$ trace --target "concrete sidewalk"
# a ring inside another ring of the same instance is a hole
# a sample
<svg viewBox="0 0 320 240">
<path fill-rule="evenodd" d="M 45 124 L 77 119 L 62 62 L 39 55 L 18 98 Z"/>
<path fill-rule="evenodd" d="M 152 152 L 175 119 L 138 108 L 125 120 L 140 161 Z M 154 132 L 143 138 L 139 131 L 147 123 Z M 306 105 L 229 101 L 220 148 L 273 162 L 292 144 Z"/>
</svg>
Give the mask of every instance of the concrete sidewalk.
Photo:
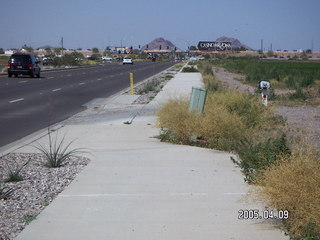
<svg viewBox="0 0 320 240">
<path fill-rule="evenodd" d="M 190 239 L 201 240 L 224 239 L 273 239 L 288 239 L 281 231 L 274 227 L 272 222 L 263 220 L 238 220 L 238 210 L 243 209 L 255 209 L 262 206 L 246 204 L 242 199 L 249 188 L 244 182 L 240 170 L 231 162 L 229 153 L 194 147 L 162 143 L 154 137 L 160 133 L 156 123 L 155 111 L 168 97 L 189 96 L 192 86 L 198 87 L 202 86 L 201 75 L 197 73 L 178 73 L 164 88 L 150 104 L 144 106 L 131 104 L 136 97 L 123 95 L 108 99 L 99 99 L 88 104 L 99 108 L 98 112 L 88 110 L 66 121 L 59 131 L 70 140 L 77 139 L 72 146 L 89 148 L 91 162 L 76 178 L 17 238 L 23 240 L 63 240 L 67 239 L 122 240 L 167 240 Z M 24 147 L 19 152 L 34 152 L 34 148 Z M 44 145 L 47 138 L 43 138 L 38 141 Z M 132 124 L 122 124 L 127 121 Z"/>
</svg>

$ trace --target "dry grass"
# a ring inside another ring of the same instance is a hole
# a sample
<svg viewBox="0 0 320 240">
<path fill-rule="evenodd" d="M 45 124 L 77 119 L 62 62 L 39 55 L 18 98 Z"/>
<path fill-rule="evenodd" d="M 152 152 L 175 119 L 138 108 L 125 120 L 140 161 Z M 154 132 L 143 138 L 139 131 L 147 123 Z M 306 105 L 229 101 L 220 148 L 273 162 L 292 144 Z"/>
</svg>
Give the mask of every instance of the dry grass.
<svg viewBox="0 0 320 240">
<path fill-rule="evenodd" d="M 180 100 L 176 99 L 168 102 L 164 105 L 158 113 L 158 116 L 162 127 L 170 130 L 174 135 L 175 140 L 179 143 L 190 143 L 190 139 L 193 135 L 205 141 L 207 145 L 213 144 L 215 148 L 226 150 L 231 150 L 231 146 L 246 134 L 245 131 L 245 126 L 240 117 L 233 113 L 228 111 L 225 107 L 214 104 L 207 104 L 211 107 L 206 107 L 204 114 L 200 115 L 190 112 L 188 108 L 189 104 L 187 100 Z M 212 98 L 209 97 L 208 101 L 211 102 Z"/>
<path fill-rule="evenodd" d="M 177 143 L 188 143 L 189 137 L 193 135 L 193 130 L 197 121 L 196 118 L 197 118 L 196 114 L 188 112 L 188 101 L 185 99 L 174 99 L 169 101 L 159 110 L 158 115 L 160 121 L 161 127 L 169 129 L 174 133 L 174 137 Z"/>
<path fill-rule="evenodd" d="M 206 89 L 209 91 L 219 91 L 223 89 L 222 83 L 218 80 L 211 74 L 202 74 L 202 78 Z"/>
<path fill-rule="evenodd" d="M 235 92 L 209 92 L 207 98 L 204 113 L 200 115 L 189 112 L 187 99 L 177 99 L 167 102 L 158 113 L 158 115 L 162 128 L 169 129 L 174 134 L 174 138 L 180 143 L 190 143 L 190 137 L 195 136 L 203 142 L 207 147 L 230 151 L 235 150 L 241 141 L 250 139 L 252 141 L 259 138 L 266 129 L 270 132 L 273 132 L 269 130 L 280 124 L 272 120 L 273 113 L 271 109 L 262 107 L 254 97 Z"/>
<path fill-rule="evenodd" d="M 285 224 L 290 233 L 297 237 L 310 237 L 307 239 L 318 239 L 320 231 L 320 159 L 318 154 L 312 150 L 305 151 L 296 151 L 291 155 L 283 158 L 276 164 L 265 170 L 261 175 L 258 181 L 259 185 L 263 186 L 258 193 L 260 197 L 270 202 L 270 205 L 275 208 L 289 211 L 289 219 L 285 221 Z"/>
</svg>

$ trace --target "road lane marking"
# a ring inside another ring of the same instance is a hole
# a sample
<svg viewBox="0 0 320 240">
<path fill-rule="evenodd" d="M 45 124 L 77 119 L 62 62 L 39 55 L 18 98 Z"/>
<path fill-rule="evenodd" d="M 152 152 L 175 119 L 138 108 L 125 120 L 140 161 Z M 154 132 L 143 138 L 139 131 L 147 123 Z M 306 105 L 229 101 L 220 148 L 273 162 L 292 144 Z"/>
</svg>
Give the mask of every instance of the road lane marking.
<svg viewBox="0 0 320 240">
<path fill-rule="evenodd" d="M 21 101 L 25 100 L 23 99 L 25 98 L 21 98 L 17 99 L 14 100 L 8 102 L 10 103 L 13 103 Z"/>
<path fill-rule="evenodd" d="M 46 79 L 53 79 L 55 77 L 49 77 Z"/>
<path fill-rule="evenodd" d="M 24 81 L 20 81 L 17 83 L 25 83 L 30 81 L 27 80 L 22 80 Z"/>
<path fill-rule="evenodd" d="M 100 78 L 98 79 L 97 80 L 97 81 L 101 81 L 103 79 Z"/>
<path fill-rule="evenodd" d="M 86 82 L 83 82 L 79 83 L 79 85 L 84 85 L 85 83 Z"/>
<path fill-rule="evenodd" d="M 61 89 L 62 88 L 59 88 L 52 90 L 52 92 L 60 91 Z"/>
</svg>

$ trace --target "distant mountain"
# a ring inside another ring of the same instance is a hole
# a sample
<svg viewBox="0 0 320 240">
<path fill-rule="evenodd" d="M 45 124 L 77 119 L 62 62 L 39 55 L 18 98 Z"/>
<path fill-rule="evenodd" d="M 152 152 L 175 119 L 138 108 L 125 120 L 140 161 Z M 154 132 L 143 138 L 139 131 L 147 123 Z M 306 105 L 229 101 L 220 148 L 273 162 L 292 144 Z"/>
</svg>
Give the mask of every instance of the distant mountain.
<svg viewBox="0 0 320 240">
<path fill-rule="evenodd" d="M 229 37 L 223 36 L 221 37 L 216 39 L 217 42 L 231 42 L 232 48 L 232 49 L 243 48 L 247 50 L 251 50 L 253 49 L 243 44 L 237 39 Z"/>
<path fill-rule="evenodd" d="M 161 45 L 161 50 L 174 50 L 175 48 L 178 49 L 172 42 L 161 37 L 155 39 L 149 43 L 143 46 L 142 45 L 142 50 L 159 50 Z"/>
</svg>

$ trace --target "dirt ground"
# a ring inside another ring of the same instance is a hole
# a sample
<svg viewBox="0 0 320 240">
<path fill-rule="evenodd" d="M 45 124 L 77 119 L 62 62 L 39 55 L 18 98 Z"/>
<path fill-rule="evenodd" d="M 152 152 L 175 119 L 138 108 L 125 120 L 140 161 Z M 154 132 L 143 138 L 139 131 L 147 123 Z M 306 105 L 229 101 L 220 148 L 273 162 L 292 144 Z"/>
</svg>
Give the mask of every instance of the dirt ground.
<svg viewBox="0 0 320 240">
<path fill-rule="evenodd" d="M 286 119 L 289 126 L 288 137 L 297 137 L 304 140 L 305 143 L 315 145 L 319 150 L 320 146 L 320 106 L 312 106 L 305 104 L 306 105 L 292 106 L 286 106 L 276 105 L 275 107 L 277 112 Z M 213 67 L 213 71 L 216 78 L 221 81 L 224 87 L 246 93 L 255 93 L 255 87 L 248 85 L 243 83 L 244 75 L 227 72 L 224 68 L 218 67 Z M 274 94 L 286 94 L 290 92 L 289 90 L 282 90 L 276 89 Z"/>
</svg>

